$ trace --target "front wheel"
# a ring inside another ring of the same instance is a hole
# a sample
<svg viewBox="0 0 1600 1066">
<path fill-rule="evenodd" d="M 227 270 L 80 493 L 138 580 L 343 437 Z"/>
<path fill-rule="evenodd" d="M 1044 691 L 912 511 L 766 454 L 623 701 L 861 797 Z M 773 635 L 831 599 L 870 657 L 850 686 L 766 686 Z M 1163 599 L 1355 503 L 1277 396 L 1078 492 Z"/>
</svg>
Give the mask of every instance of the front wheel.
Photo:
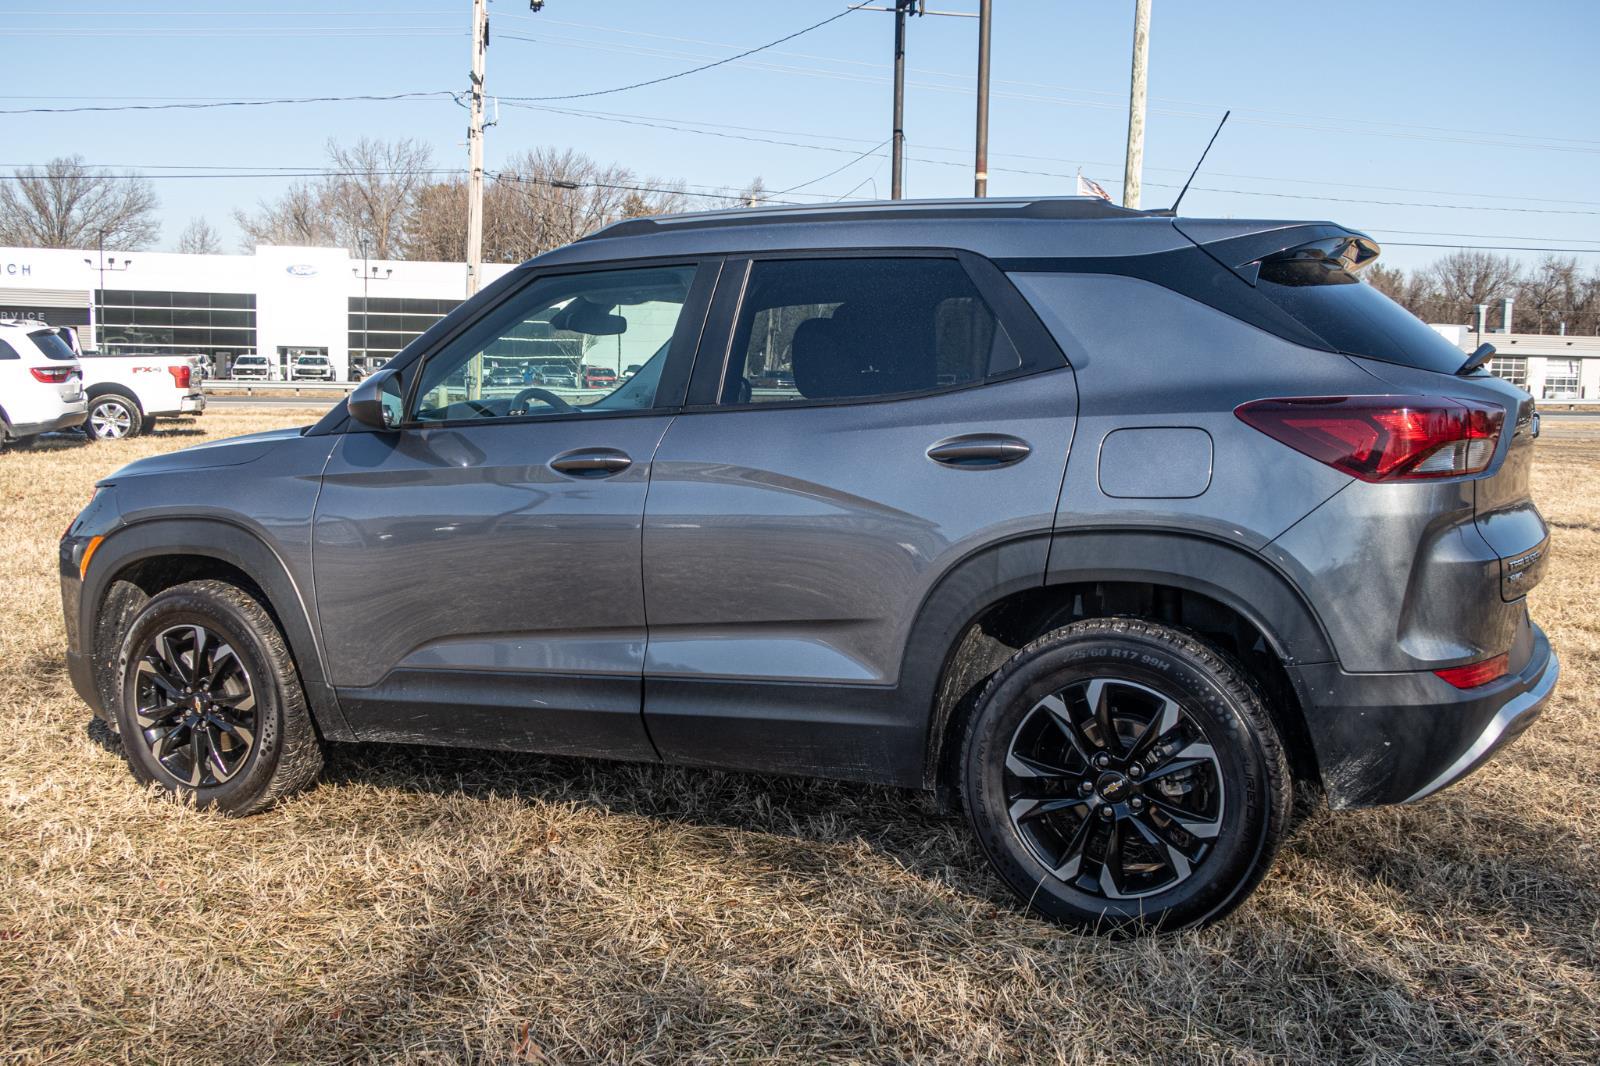
<svg viewBox="0 0 1600 1066">
<path fill-rule="evenodd" d="M 969 720 L 963 745 L 961 787 L 970 822 L 988 858 L 1017 895 L 1046 916 L 1083 930 L 1124 934 L 1178 929 L 1214 921 L 1238 905 L 1263 878 L 1285 834 L 1292 800 L 1287 759 L 1260 692 L 1240 666 L 1217 649 L 1180 630 L 1134 619 L 1099 619 L 1070 624 L 1018 651 L 991 680 Z"/>
<path fill-rule="evenodd" d="M 320 771 L 323 759 L 292 658 L 280 632 L 263 606 L 240 588 L 217 580 L 189 582 L 156 595 L 138 612 L 120 646 L 117 707 L 119 731 L 130 769 L 137 780 L 207 807 L 238 815 L 260 812 L 281 797 L 310 785 Z"/>
</svg>

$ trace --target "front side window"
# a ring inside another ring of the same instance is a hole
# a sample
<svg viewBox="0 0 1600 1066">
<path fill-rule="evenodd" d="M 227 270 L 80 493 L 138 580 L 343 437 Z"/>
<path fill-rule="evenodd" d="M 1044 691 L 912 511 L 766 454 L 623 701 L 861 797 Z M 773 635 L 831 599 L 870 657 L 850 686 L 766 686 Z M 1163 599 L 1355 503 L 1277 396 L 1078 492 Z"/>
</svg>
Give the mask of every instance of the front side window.
<svg viewBox="0 0 1600 1066">
<path fill-rule="evenodd" d="M 646 410 L 655 404 L 657 387 L 695 271 L 694 266 L 669 266 L 550 276 L 535 281 L 491 311 L 468 331 L 424 364 L 410 419 L 422 423 L 493 420 L 529 417 L 566 417 L 585 412 Z M 643 364 L 639 372 L 619 384 L 619 369 L 631 363 Z"/>
<path fill-rule="evenodd" d="M 863 399 L 969 385 L 1020 368 L 1019 352 L 959 261 L 948 257 L 759 260 L 752 266 L 733 339 L 732 356 L 722 395 L 723 404 Z"/>
</svg>

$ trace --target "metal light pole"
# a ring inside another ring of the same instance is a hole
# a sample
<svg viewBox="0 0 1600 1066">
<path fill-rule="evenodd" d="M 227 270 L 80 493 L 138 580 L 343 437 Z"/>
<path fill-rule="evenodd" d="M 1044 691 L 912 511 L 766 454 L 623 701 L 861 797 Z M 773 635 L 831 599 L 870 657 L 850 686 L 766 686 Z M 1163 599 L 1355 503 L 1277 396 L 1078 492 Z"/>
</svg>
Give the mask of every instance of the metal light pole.
<svg viewBox="0 0 1600 1066">
<path fill-rule="evenodd" d="M 1124 175 L 1123 206 L 1136 209 L 1140 207 L 1143 150 L 1147 103 L 1147 73 L 1151 0 L 1135 0 L 1135 20 L 1131 72 L 1130 105 Z"/>
<path fill-rule="evenodd" d="M 896 200 L 903 198 L 903 177 L 905 40 L 906 18 L 915 0 L 895 0 L 892 148 L 891 199 Z"/>
<path fill-rule="evenodd" d="M 991 0 L 980 0 L 979 15 L 979 46 L 977 76 L 977 99 L 974 195 L 980 198 L 987 196 L 987 168 L 988 142 L 990 61 Z"/>
<path fill-rule="evenodd" d="M 105 230 L 100 230 L 97 235 L 97 256 L 95 260 L 83 259 L 84 263 L 98 270 L 99 283 L 89 307 L 89 324 L 93 337 L 94 351 L 101 350 L 101 339 L 99 331 L 103 309 L 105 277 L 107 269 L 114 271 L 128 269 L 131 265 L 131 259 L 125 258 L 121 267 L 117 266 L 115 256 L 111 257 L 109 269 L 103 246 Z"/>
</svg>

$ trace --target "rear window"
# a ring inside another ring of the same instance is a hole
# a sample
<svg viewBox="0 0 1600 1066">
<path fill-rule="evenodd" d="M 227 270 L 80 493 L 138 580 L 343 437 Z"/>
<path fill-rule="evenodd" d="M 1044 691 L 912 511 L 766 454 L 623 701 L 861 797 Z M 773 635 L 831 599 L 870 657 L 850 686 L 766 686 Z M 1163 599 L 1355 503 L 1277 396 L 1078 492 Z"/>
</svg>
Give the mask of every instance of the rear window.
<svg viewBox="0 0 1600 1066">
<path fill-rule="evenodd" d="M 1337 351 L 1452 375 L 1465 362 L 1465 354 L 1405 309 L 1342 267 L 1337 257 L 1317 255 L 1313 244 L 1262 261 L 1257 287 L 1258 291 Z"/>
<path fill-rule="evenodd" d="M 40 330 L 29 334 L 29 339 L 49 358 L 55 360 L 72 361 L 78 358 L 71 348 L 58 334 L 50 330 Z"/>
</svg>

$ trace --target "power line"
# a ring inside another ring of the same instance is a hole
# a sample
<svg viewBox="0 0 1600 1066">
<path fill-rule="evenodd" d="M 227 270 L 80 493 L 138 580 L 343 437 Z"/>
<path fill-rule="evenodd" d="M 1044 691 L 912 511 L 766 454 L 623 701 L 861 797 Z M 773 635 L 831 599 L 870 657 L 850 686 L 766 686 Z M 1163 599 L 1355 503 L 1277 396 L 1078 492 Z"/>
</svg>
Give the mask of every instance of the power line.
<svg viewBox="0 0 1600 1066">
<path fill-rule="evenodd" d="M 1297 129 L 1318 132 L 1431 141 L 1519 149 L 1533 149 L 1590 154 L 1600 153 L 1600 142 L 1575 141 L 1569 144 L 1520 143 L 1511 140 L 1493 139 L 1476 131 L 1466 131 L 1470 136 L 1437 136 L 1426 134 L 1314 124 L 1321 121 L 1347 123 L 1360 120 L 1331 119 L 1297 123 L 1245 117 L 1240 120 L 1263 127 Z M 870 84 L 883 84 L 885 78 L 805 66 L 787 66 L 768 64 L 749 64 L 749 68 Z M 546 34 L 542 39 L 604 51 L 661 56 L 705 58 L 688 52 L 631 47 Z M 995 91 L 991 95 L 1002 98 L 1113 111 L 1126 110 L 1121 103 L 1075 100 L 1029 93 Z M 1151 107 L 1151 114 L 1211 120 L 1214 112 Z M 964 86 L 929 83 L 909 83 L 912 87 L 940 92 L 965 94 L 972 91 Z M 1077 90 L 1047 85 L 1041 87 L 1058 92 L 1100 93 L 1096 90 Z M 706 65 L 715 66 L 733 62 L 742 57 L 735 55 Z M 528 100 L 570 99 L 575 97 L 529 97 Z M 957 74 L 940 72 L 939 77 L 962 77 Z M 1037 85 L 1042 83 L 1008 82 L 1004 84 Z M 1425 131 L 1447 128 L 1435 127 L 1414 127 Z M 1531 136 L 1504 134 L 1500 137 Z M 1568 140 L 1553 136 L 1550 140 Z"/>
<path fill-rule="evenodd" d="M 502 99 L 512 99 L 526 102 L 566 100 L 607 95 L 662 83 L 734 62 L 743 58 L 776 46 L 825 26 L 854 12 L 857 8 L 847 8 L 835 15 L 775 40 L 722 59 L 669 75 L 608 89 L 580 93 L 538 97 L 508 97 Z M 508 39 L 534 43 L 543 43 L 536 38 L 507 34 L 502 36 Z"/>
<path fill-rule="evenodd" d="M 1378 206 L 1401 206 L 1458 210 L 1589 216 L 1600 215 L 1600 211 L 1505 206 L 1501 204 L 1489 205 L 1462 205 L 1338 197 L 1300 193 L 1278 192 L 1195 186 L 1194 191 Z M 641 126 L 651 127 L 729 139 L 832 152 L 846 153 L 851 149 L 779 139 L 705 130 L 676 124 L 610 116 L 530 104 L 511 103 L 512 98 L 500 98 L 508 106 Z M 1063 172 L 990 165 L 990 171 L 1072 180 L 1076 175 Z M 911 157 L 909 161 L 939 166 L 967 168 L 968 164 L 960 161 Z M 1152 188 L 1178 189 L 1178 184 L 1146 182 Z"/>
<path fill-rule="evenodd" d="M 0 109 L 0 114 L 53 114 L 95 112 L 158 111 L 165 110 L 198 110 L 239 107 L 257 107 L 286 104 L 293 105 L 314 103 L 392 101 L 441 97 L 455 97 L 455 93 L 446 90 L 408 92 L 384 95 L 368 94 L 341 96 L 241 99 L 205 102 L 186 102 L 155 104 L 138 104 Z"/>
<path fill-rule="evenodd" d="M 1483 131 L 1449 127 L 1366 119 L 1352 119 L 1239 105 L 1229 105 L 1238 112 L 1337 122 L 1349 122 L 1393 128 L 1485 136 Z M 677 36 L 545 17 L 539 20 L 545 24 L 720 48 L 730 48 L 738 46 L 699 38 Z M 996 79 L 996 83 L 1108 97 L 1113 98 L 1120 109 L 1124 90 L 1094 89 L 1012 79 Z M 806 53 L 778 52 L 786 56 L 882 70 L 885 66 L 880 62 L 822 56 Z M 1543 134 L 1526 134 L 1503 132 L 1495 136 L 1600 145 L 1600 141 Z M 907 66 L 910 73 L 968 80 L 973 76 L 969 73 Z M 1213 102 L 1188 100 L 1151 94 L 1151 99 L 1189 106 L 1221 110 L 1224 105 Z M 498 17 L 532 20 L 531 16 L 506 13 Z"/>
<path fill-rule="evenodd" d="M 772 195 L 784 195 L 794 192 L 838 174 L 879 151 L 890 142 L 886 140 L 861 153 L 853 159 L 834 169 L 820 176 L 782 190 L 778 191 Z"/>
</svg>

